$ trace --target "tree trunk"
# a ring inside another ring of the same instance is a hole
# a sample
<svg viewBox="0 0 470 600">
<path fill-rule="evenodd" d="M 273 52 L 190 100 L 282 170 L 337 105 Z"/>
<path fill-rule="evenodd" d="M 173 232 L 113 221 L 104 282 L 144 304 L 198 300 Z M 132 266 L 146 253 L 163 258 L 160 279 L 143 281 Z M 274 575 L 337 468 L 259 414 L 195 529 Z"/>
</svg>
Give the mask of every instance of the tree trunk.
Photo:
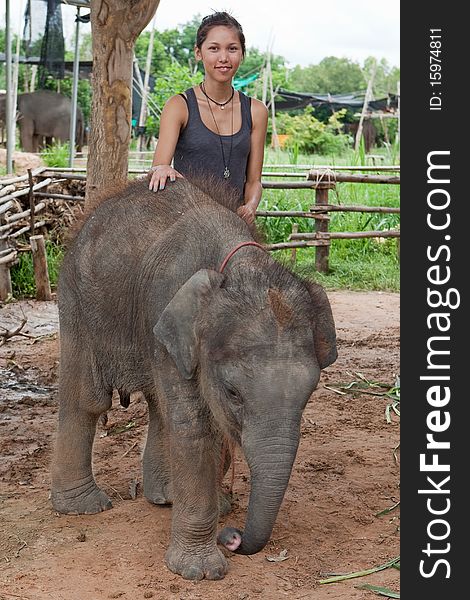
<svg viewBox="0 0 470 600">
<path fill-rule="evenodd" d="M 154 15 L 160 0 L 91 0 L 92 47 L 93 51 L 92 99 L 87 167 L 86 206 L 94 204 L 101 194 L 112 185 L 124 184 L 127 180 L 128 168 L 128 153 L 131 136 L 132 68 L 134 43 L 136 39 Z"/>
</svg>

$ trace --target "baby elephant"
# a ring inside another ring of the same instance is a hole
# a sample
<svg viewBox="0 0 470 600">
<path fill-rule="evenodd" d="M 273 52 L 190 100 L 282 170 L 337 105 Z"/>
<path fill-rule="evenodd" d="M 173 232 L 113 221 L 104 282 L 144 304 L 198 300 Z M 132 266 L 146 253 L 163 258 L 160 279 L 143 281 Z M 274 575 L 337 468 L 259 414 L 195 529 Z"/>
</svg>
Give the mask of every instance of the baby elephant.
<svg viewBox="0 0 470 600">
<path fill-rule="evenodd" d="M 240 445 L 251 471 L 251 491 L 245 529 L 226 528 L 219 534 L 218 541 L 239 554 L 254 554 L 267 544 L 286 489 L 299 443 L 302 411 L 318 383 L 321 370 L 336 360 L 335 328 L 329 302 L 322 287 L 299 279 L 273 259 L 254 239 L 251 230 L 236 213 L 237 201 L 225 188 L 214 186 L 210 195 L 186 179 L 178 179 L 155 197 L 144 180 L 133 183 L 101 204 L 89 215 L 67 252 L 61 269 L 58 294 L 60 325 L 59 423 L 52 472 L 52 504 L 57 511 L 69 514 L 92 514 L 112 507 L 109 498 L 96 485 L 92 471 L 92 447 L 98 417 L 110 408 L 113 388 L 125 399 L 138 389 L 146 395 L 149 408 L 149 427 L 143 459 L 144 495 L 155 504 L 173 502 L 171 540 L 165 559 L 169 569 L 187 579 L 221 579 L 227 572 L 227 561 L 217 546 L 218 494 L 223 471 L 221 447 L 226 440 Z"/>
</svg>

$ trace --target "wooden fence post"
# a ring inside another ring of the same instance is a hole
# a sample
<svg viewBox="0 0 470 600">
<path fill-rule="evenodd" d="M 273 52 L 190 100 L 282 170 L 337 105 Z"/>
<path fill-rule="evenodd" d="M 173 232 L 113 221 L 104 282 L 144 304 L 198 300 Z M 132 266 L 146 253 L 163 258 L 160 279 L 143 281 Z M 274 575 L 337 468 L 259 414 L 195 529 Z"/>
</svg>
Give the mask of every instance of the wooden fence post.
<svg viewBox="0 0 470 600">
<path fill-rule="evenodd" d="M 292 264 L 295 264 L 296 260 L 296 256 L 297 252 L 296 248 L 292 248 L 291 253 L 291 260 Z M 292 234 L 297 234 L 298 232 L 298 224 L 296 223 L 295 222 L 292 226 Z"/>
<path fill-rule="evenodd" d="M 36 287 L 36 299 L 44 301 L 52 299 L 47 263 L 44 236 L 42 235 L 32 235 L 30 239 L 33 261 L 34 272 Z"/>
<path fill-rule="evenodd" d="M 315 267 L 318 272 L 327 273 L 329 270 L 329 245 L 316 246 L 315 263 Z M 328 191 L 333 185 L 326 183 L 319 183 L 315 189 L 315 201 L 316 205 L 328 205 Z M 324 233 L 328 232 L 328 227 L 329 217 L 321 219 L 315 219 L 315 227 L 316 233 Z"/>
<path fill-rule="evenodd" d="M 12 295 L 12 287 L 10 271 L 10 264 L 6 262 L 0 260 L 0 300 L 5 300 Z M 4 240 L 0 240 L 0 258 L 4 258 L 8 253 L 9 248 L 8 243 Z"/>
</svg>

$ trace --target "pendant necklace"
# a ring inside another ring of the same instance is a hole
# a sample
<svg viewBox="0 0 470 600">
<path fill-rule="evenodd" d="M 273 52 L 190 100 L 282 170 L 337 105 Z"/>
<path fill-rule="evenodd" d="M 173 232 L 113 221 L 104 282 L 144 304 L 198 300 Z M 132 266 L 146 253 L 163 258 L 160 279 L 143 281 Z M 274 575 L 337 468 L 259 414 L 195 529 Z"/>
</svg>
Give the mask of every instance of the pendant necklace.
<svg viewBox="0 0 470 600">
<path fill-rule="evenodd" d="M 221 110 L 224 110 L 226 105 L 233 99 L 234 93 L 234 89 L 232 85 L 232 92 L 230 98 L 226 101 L 221 103 L 213 99 L 206 93 L 205 88 L 203 84 L 203 82 L 201 82 L 200 86 L 199 86 L 202 92 L 207 99 L 211 101 L 215 104 L 219 106 Z"/>
<path fill-rule="evenodd" d="M 207 103 L 217 131 L 221 148 L 223 162 L 224 166 L 224 170 L 223 175 L 225 179 L 229 178 L 231 174 L 229 168 L 232 151 L 233 139 L 233 102 L 232 105 L 231 125 L 230 148 L 230 152 L 228 157 L 228 161 L 226 163 L 224 149 L 222 139 L 219 128 L 211 107 L 209 100 L 211 100 L 217 104 L 221 104 L 214 101 L 207 95 L 203 89 L 201 83 L 201 88 L 206 98 Z M 233 100 L 234 93 L 234 89 L 232 87 L 232 94 L 230 98 L 227 102 L 223 103 L 224 106 Z"/>
</svg>

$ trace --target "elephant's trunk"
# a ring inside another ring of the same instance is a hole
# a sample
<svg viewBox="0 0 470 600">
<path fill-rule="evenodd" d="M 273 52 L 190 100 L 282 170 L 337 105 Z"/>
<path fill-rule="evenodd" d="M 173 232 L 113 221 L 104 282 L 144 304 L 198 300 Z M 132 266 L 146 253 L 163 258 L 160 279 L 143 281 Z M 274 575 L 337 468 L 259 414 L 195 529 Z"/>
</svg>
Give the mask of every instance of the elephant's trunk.
<svg viewBox="0 0 470 600">
<path fill-rule="evenodd" d="M 264 436 L 260 436 L 259 432 L 247 431 L 242 437 L 242 446 L 251 474 L 251 490 L 246 523 L 244 532 L 231 528 L 224 528 L 218 536 L 219 541 L 229 549 L 240 554 L 253 554 L 262 550 L 269 540 L 280 507 L 287 487 L 298 446 L 300 434 L 300 419 L 291 420 L 275 424 L 265 423 L 270 432 Z"/>
</svg>

